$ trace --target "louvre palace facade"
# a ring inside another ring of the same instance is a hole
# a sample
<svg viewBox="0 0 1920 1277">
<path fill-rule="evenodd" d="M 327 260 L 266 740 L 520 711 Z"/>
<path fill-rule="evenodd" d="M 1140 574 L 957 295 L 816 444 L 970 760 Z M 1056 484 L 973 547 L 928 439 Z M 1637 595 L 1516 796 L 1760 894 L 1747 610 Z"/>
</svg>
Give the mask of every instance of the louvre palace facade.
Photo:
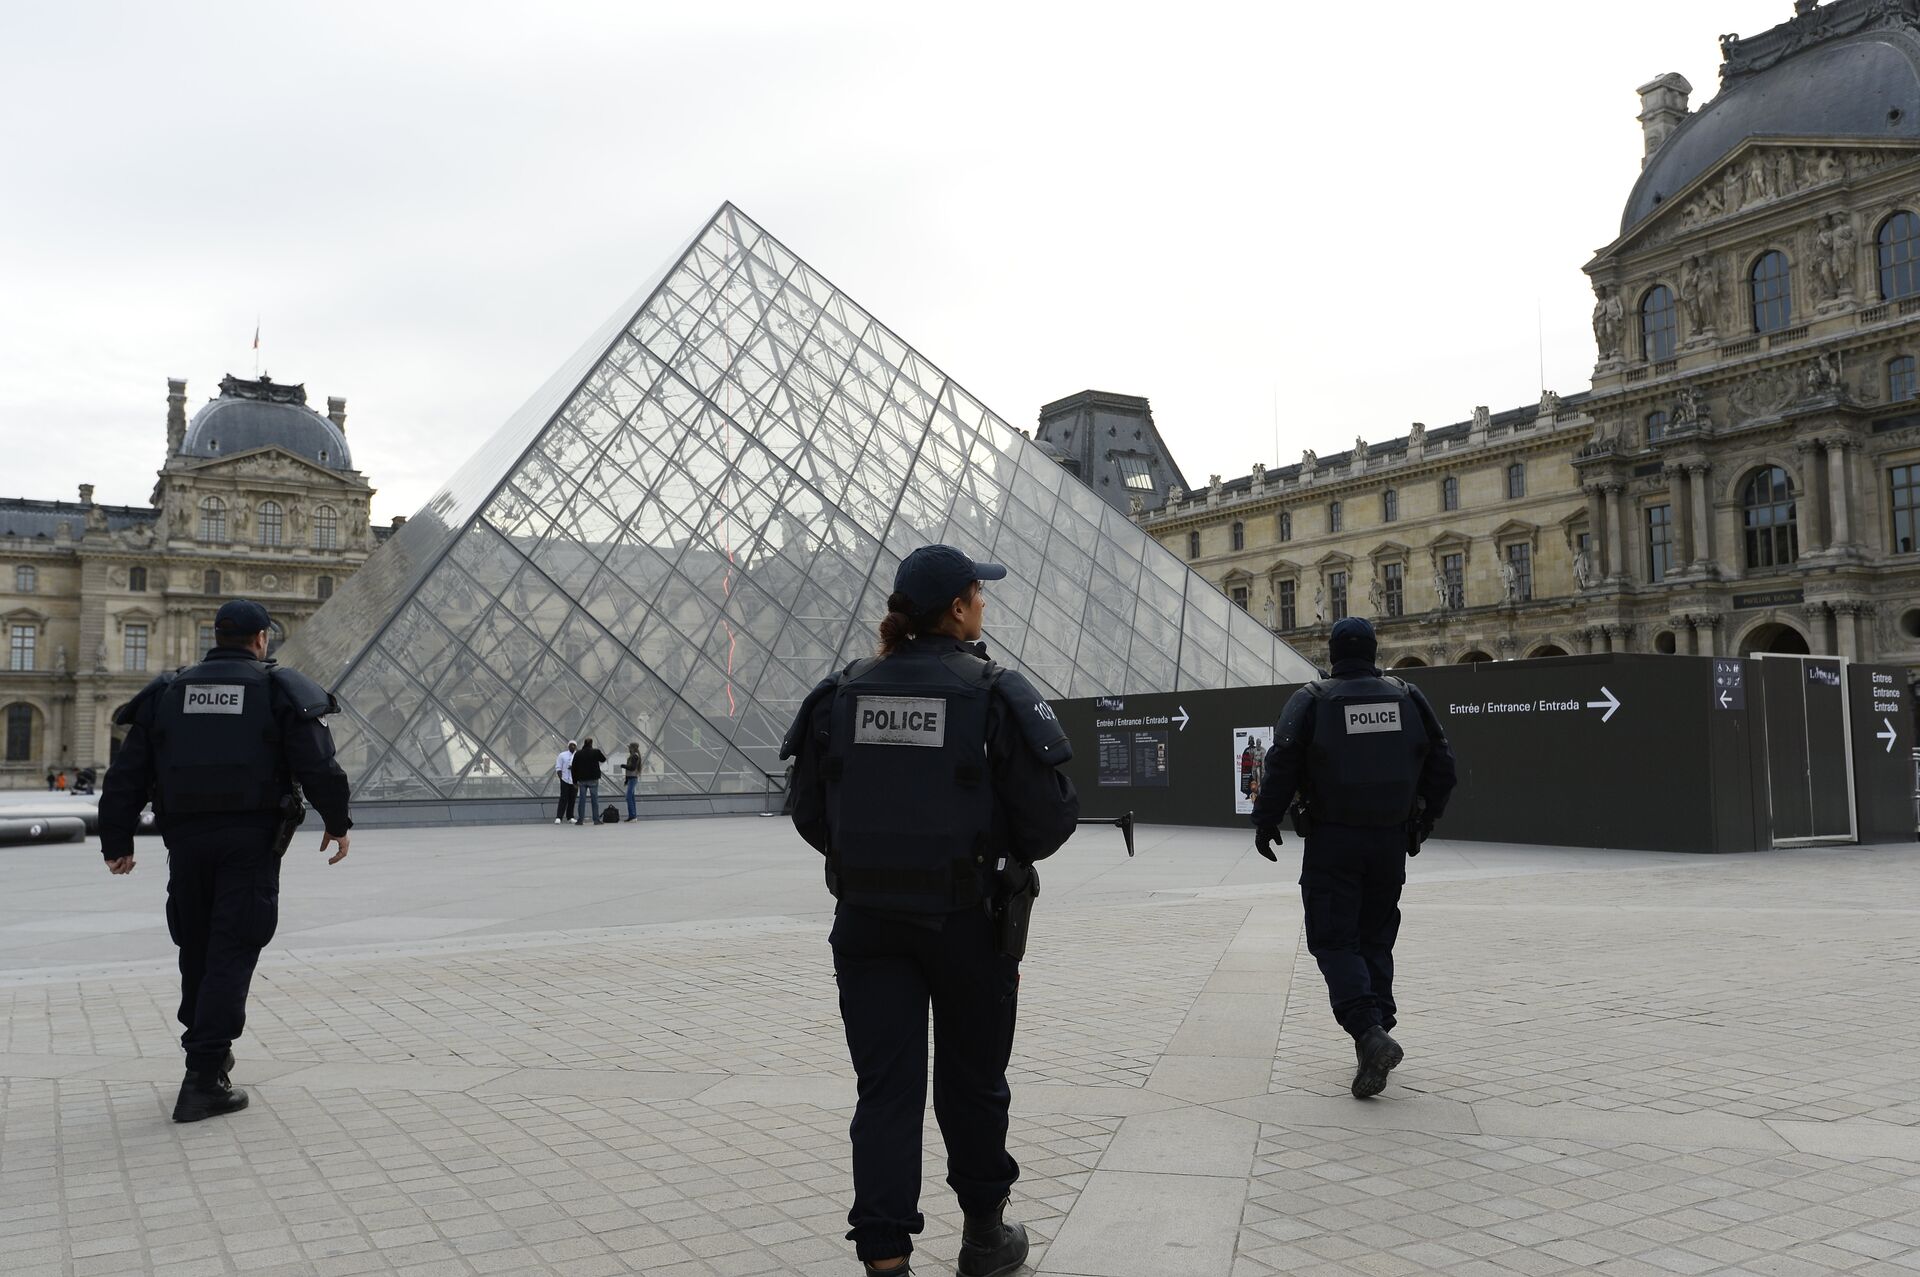
<svg viewBox="0 0 1920 1277">
<path fill-rule="evenodd" d="M 1256 617 L 1309 653 L 1322 652 L 1328 625 L 1343 614 L 1371 616 L 1379 625 L 1384 663 L 1401 666 L 1587 652 L 1829 653 L 1920 668 L 1920 32 L 1920 0 L 1803 2 L 1785 23 L 1753 38 L 1724 37 L 1720 91 L 1699 107 L 1683 77 L 1664 74 L 1641 88 L 1645 165 L 1627 197 L 1619 236 L 1583 267 L 1594 285 L 1597 358 L 1590 390 L 1368 444 L 1183 492 L 1136 516 L 1142 526 Z"/>
<path fill-rule="evenodd" d="M 353 465 L 345 434 L 346 400 L 331 398 L 324 416 L 307 406 L 304 386 L 227 376 L 216 395 L 188 417 L 187 382 L 168 380 L 165 459 L 148 505 L 126 506 L 95 502 L 93 484 L 79 485 L 78 502 L 0 498 L 0 625 L 7 635 L 7 660 L 0 667 L 0 725 L 6 732 L 0 786 L 41 786 L 49 769 L 103 768 L 111 759 L 113 712 L 158 672 L 190 663 L 211 646 L 214 612 L 230 596 L 255 597 L 269 608 L 283 637 L 295 632 L 365 560 L 384 530 L 369 526 L 371 488 Z"/>
</svg>

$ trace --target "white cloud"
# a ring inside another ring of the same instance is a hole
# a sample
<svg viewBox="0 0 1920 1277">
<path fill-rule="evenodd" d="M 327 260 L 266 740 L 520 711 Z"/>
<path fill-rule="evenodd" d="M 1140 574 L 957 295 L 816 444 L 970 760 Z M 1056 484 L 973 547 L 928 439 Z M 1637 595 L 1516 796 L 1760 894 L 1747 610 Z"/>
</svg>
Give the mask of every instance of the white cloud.
<svg viewBox="0 0 1920 1277">
<path fill-rule="evenodd" d="M 1016 424 L 1029 425 L 1040 403 L 1090 386 L 1148 396 L 1190 478 L 1273 459 L 1277 391 L 1281 458 L 1463 418 L 1477 402 L 1510 407 L 1538 396 L 1543 336 L 1546 384 L 1565 393 L 1584 388 L 1593 359 L 1583 261 L 1612 238 L 1641 154 L 1635 86 L 1672 69 L 1712 96 L 1720 31 L 1762 29 L 1789 15 L 1787 2 L 1445 5 L 1405 2 L 1314 6 L 734 6 L 393 4 L 10 6 L 0 22 L 0 438 L 8 449 L 6 495 L 65 496 L 92 481 L 105 501 L 144 502 L 162 457 L 165 377 L 187 376 L 196 407 L 228 371 L 248 373 L 256 314 L 268 372 L 348 400 L 355 459 L 379 487 L 378 517 L 411 512 L 720 201 L 729 197 Z"/>
</svg>

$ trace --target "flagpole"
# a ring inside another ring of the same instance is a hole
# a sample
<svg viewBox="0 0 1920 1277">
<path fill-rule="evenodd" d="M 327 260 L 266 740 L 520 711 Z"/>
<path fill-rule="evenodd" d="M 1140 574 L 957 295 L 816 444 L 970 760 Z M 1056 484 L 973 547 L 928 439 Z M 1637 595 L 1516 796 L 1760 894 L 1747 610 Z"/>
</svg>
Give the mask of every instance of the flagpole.
<svg viewBox="0 0 1920 1277">
<path fill-rule="evenodd" d="M 257 313 L 256 320 L 256 327 L 252 344 L 255 380 L 259 380 L 260 368 L 259 356 L 260 342 L 260 318 Z"/>
</svg>

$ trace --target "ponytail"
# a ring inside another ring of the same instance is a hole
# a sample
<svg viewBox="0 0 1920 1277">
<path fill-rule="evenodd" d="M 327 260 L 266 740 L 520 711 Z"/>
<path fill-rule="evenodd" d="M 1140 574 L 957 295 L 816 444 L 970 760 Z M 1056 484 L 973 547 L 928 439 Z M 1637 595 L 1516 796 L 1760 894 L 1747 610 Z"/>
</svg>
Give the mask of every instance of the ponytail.
<svg viewBox="0 0 1920 1277">
<path fill-rule="evenodd" d="M 893 593 L 887 600 L 888 612 L 878 626 L 879 641 L 877 655 L 882 658 L 893 655 L 913 639 L 936 631 L 951 608 L 951 601 L 935 609 L 916 616 L 912 612 L 914 601 L 902 593 Z M 978 581 L 969 583 L 965 591 L 955 597 L 971 600 L 980 587 Z"/>
</svg>

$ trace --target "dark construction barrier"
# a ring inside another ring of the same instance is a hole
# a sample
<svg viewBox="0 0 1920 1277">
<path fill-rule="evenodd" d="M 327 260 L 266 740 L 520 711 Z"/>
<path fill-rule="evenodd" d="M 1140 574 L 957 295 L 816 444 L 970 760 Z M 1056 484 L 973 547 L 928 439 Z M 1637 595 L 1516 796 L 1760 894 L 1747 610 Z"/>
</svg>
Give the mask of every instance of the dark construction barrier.
<svg viewBox="0 0 1920 1277">
<path fill-rule="evenodd" d="M 1459 758 L 1460 782 L 1439 836 L 1467 840 L 1683 851 L 1734 851 L 1822 842 L 1897 842 L 1915 839 L 1911 757 L 1914 717 L 1904 671 L 1823 657 L 1710 658 L 1656 655 L 1599 655 L 1391 671 L 1420 687 L 1436 710 Z M 1069 700 L 1054 706 L 1076 749 L 1069 767 L 1087 817 L 1114 817 L 1131 808 L 1141 822 L 1250 828 L 1251 792 L 1281 710 L 1297 685 Z"/>
</svg>

